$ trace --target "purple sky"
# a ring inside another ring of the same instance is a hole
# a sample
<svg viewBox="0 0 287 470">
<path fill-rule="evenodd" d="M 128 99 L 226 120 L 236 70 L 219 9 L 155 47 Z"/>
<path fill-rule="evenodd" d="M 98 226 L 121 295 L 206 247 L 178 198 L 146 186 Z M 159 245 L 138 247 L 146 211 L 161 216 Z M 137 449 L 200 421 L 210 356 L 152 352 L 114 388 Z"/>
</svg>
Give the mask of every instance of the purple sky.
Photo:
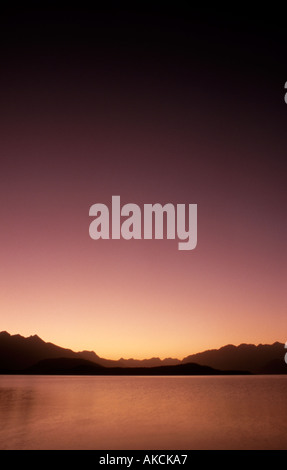
<svg viewBox="0 0 287 470">
<path fill-rule="evenodd" d="M 76 350 L 92 349 L 104 357 L 182 356 L 229 343 L 286 341 L 286 105 L 284 101 L 284 86 L 287 76 L 281 53 L 285 36 L 273 17 L 270 24 L 252 22 L 243 16 L 214 17 L 213 12 L 173 15 L 169 11 L 137 14 L 123 11 L 90 15 L 86 11 L 53 13 L 43 10 L 13 14 L 8 9 L 3 16 L 1 32 L 4 72 L 1 77 L 1 186 L 1 329 L 25 335 L 37 334 L 44 339 Z M 110 207 L 112 195 L 120 195 L 123 203 L 198 204 L 198 246 L 193 252 L 179 252 L 176 240 L 92 240 L 89 236 L 89 207 L 102 202 Z"/>
</svg>

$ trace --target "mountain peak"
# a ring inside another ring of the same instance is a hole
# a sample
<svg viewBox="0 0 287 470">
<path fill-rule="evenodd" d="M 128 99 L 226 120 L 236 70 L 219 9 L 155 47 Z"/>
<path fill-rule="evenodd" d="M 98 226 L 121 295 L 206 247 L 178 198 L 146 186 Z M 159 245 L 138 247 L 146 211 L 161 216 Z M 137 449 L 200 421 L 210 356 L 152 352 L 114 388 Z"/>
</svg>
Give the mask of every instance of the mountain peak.
<svg viewBox="0 0 287 470">
<path fill-rule="evenodd" d="M 272 345 L 267 345 L 241 344 L 237 346 L 229 344 L 218 349 L 214 349 L 208 350 L 186 357 L 182 360 L 169 358 L 162 359 L 155 357 L 140 360 L 134 359 L 128 359 L 112 360 L 101 358 L 93 351 L 83 351 L 78 353 L 44 341 L 37 335 L 32 335 L 26 338 L 20 335 L 12 335 L 3 330 L 0 334 L 0 371 L 19 371 L 31 366 L 40 361 L 48 359 L 75 359 L 80 358 L 108 368 L 122 367 L 129 368 L 146 368 L 166 366 L 181 365 L 188 363 L 195 363 L 199 365 L 211 367 L 217 370 L 228 371 L 236 370 L 239 371 L 249 371 L 253 373 L 271 373 L 272 370 L 277 371 L 282 369 L 283 373 L 287 373 L 287 369 L 284 360 L 285 351 L 282 343 L 276 342 Z"/>
<path fill-rule="evenodd" d="M 28 339 L 40 342 L 45 342 L 37 335 L 30 335 Z"/>
<path fill-rule="evenodd" d="M 1 331 L 0 334 L 0 336 L 5 337 L 10 337 L 11 335 L 6 331 Z"/>
</svg>

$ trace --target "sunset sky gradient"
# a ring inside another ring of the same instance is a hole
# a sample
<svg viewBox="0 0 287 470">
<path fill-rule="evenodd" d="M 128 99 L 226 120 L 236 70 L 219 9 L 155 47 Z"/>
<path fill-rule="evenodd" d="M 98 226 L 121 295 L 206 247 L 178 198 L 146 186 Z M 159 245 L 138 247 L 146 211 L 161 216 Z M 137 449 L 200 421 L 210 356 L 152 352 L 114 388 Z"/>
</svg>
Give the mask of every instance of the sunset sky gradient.
<svg viewBox="0 0 287 470">
<path fill-rule="evenodd" d="M 0 192 L 1 198 L 0 329 L 26 336 L 36 334 L 45 340 L 77 351 L 87 349 L 107 358 L 183 357 L 202 350 L 221 347 L 226 344 L 287 342 L 286 315 L 287 249 L 286 201 L 287 107 L 284 101 L 284 84 L 287 79 L 285 30 L 276 15 L 255 18 L 242 12 L 218 14 L 212 9 L 189 12 L 156 9 L 152 12 L 121 9 L 95 12 L 36 9 L 12 12 L 7 8 L 1 17 L 1 87 Z M 92 204 L 103 203 L 111 207 L 112 195 L 120 195 L 122 203 L 198 204 L 198 244 L 194 251 L 178 251 L 177 240 L 92 240 L 89 236 L 89 209 Z"/>
</svg>

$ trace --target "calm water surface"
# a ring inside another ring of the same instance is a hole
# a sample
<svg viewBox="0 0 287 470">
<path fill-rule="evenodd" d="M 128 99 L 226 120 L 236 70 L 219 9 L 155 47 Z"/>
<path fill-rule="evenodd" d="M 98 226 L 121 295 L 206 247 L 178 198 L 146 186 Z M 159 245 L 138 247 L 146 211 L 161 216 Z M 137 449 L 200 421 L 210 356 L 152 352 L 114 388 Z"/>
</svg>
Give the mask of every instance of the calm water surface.
<svg viewBox="0 0 287 470">
<path fill-rule="evenodd" d="M 232 449 L 287 449 L 287 376 L 145 377 L 22 376 L 0 376 L 0 449 L 74 449 L 127 450 L 142 449 L 147 450 Z"/>
</svg>

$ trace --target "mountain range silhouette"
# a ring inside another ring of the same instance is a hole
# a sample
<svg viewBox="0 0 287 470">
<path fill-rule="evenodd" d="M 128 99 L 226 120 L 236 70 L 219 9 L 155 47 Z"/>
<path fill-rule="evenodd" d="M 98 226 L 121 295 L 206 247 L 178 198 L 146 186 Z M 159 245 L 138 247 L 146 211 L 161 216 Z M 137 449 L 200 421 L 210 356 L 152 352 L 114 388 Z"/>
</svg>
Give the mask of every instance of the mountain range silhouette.
<svg viewBox="0 0 287 470">
<path fill-rule="evenodd" d="M 41 374 L 70 374 L 115 375 L 203 375 L 226 374 L 287 374 L 287 366 L 284 360 L 285 353 L 284 344 L 277 342 L 271 345 L 264 345 L 242 344 L 238 346 L 227 345 L 219 349 L 212 349 L 188 356 L 182 360 L 171 358 L 162 359 L 154 358 L 140 360 L 128 359 L 111 360 L 99 357 L 94 351 L 75 352 L 70 349 L 63 348 L 52 343 L 44 341 L 36 335 L 27 338 L 20 335 L 11 335 L 4 330 L 0 334 L 0 373 Z"/>
</svg>

